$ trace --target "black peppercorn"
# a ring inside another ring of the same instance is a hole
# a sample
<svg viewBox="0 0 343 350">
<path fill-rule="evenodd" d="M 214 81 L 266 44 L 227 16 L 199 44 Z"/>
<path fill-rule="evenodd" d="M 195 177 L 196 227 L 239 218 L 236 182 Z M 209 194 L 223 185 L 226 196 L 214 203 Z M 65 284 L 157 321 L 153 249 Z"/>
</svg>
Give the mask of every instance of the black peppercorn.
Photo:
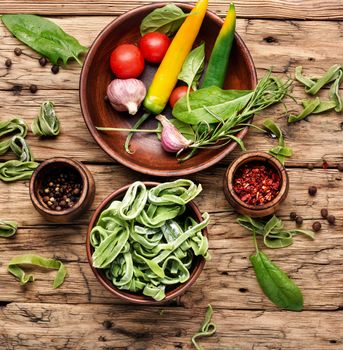
<svg viewBox="0 0 343 350">
<path fill-rule="evenodd" d="M 20 56 L 22 54 L 22 50 L 19 48 L 17 46 L 14 50 L 14 52 L 16 56 Z"/>
<path fill-rule="evenodd" d="M 294 211 L 290 213 L 290 219 L 293 221 L 295 221 L 297 217 L 296 211 L 295 213 Z"/>
<path fill-rule="evenodd" d="M 297 216 L 295 222 L 296 220 L 296 224 L 298 225 L 302 225 L 303 221 L 303 218 L 301 216 Z"/>
<path fill-rule="evenodd" d="M 321 227 L 321 223 L 319 221 L 315 221 L 312 226 L 313 230 L 313 231 L 317 232 L 320 231 Z"/>
<path fill-rule="evenodd" d="M 328 215 L 327 220 L 329 223 L 330 224 L 332 225 L 336 223 L 335 222 L 336 219 L 334 215 Z"/>
<path fill-rule="evenodd" d="M 317 192 L 317 188 L 315 186 L 311 186 L 308 188 L 308 192 L 310 196 L 315 196 Z"/>
<path fill-rule="evenodd" d="M 5 66 L 8 68 L 11 67 L 12 63 L 11 59 L 7 58 L 5 62 Z"/>
<path fill-rule="evenodd" d="M 36 93 L 38 89 L 37 85 L 33 84 L 31 84 L 29 88 L 31 93 Z"/>
<path fill-rule="evenodd" d="M 109 101 L 109 99 L 107 95 L 104 96 L 104 101 L 107 102 Z"/>
<path fill-rule="evenodd" d="M 328 210 L 326 208 L 322 208 L 324 209 L 321 209 L 321 215 L 323 218 L 327 218 L 328 216 Z"/>
<path fill-rule="evenodd" d="M 57 74 L 59 71 L 59 66 L 57 65 L 53 65 L 51 68 L 51 70 L 53 74 Z"/>
<path fill-rule="evenodd" d="M 47 61 L 46 57 L 42 57 L 39 59 L 39 63 L 41 66 L 45 66 L 46 65 L 48 61 Z"/>
<path fill-rule="evenodd" d="M 341 163 L 337 165 L 337 169 L 341 172 L 343 172 L 343 163 Z"/>
<path fill-rule="evenodd" d="M 309 170 L 313 170 L 314 168 L 313 164 L 309 163 L 307 166 L 307 167 Z"/>
<path fill-rule="evenodd" d="M 113 325 L 111 321 L 109 320 L 105 320 L 103 323 L 104 328 L 108 329 L 112 328 Z"/>
</svg>

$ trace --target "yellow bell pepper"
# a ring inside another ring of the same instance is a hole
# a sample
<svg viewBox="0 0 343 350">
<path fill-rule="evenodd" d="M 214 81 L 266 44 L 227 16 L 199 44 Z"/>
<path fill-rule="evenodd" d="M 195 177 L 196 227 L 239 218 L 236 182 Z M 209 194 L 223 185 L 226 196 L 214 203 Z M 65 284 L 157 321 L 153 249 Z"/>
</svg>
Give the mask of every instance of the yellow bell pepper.
<svg viewBox="0 0 343 350">
<path fill-rule="evenodd" d="M 164 57 L 154 77 L 144 101 L 144 107 L 153 113 L 158 114 L 162 112 L 165 107 L 178 79 L 178 75 L 187 56 L 191 50 L 205 16 L 208 4 L 208 0 L 198 0 L 195 6 L 187 17 L 175 36 Z"/>
</svg>

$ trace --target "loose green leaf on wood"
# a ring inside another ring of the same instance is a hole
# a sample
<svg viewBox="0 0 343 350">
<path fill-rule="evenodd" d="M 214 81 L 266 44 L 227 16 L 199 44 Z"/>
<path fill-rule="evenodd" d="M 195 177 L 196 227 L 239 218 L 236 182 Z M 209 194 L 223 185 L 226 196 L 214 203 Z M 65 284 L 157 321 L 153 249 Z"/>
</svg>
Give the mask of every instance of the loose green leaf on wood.
<svg viewBox="0 0 343 350">
<path fill-rule="evenodd" d="M 145 17 L 141 23 L 140 30 L 142 36 L 150 32 L 160 32 L 170 36 L 174 35 L 182 24 L 188 14 L 186 14 L 178 7 L 176 5 L 171 3 L 163 7 L 156 9 L 150 13 Z"/>
<path fill-rule="evenodd" d="M 256 251 L 256 253 L 250 256 L 250 260 L 253 266 L 256 276 L 258 282 L 265 295 L 276 305 L 281 308 L 293 311 L 301 311 L 303 308 L 303 296 L 298 286 L 288 277 L 286 273 L 270 260 L 267 255 L 260 251 Z"/>
<path fill-rule="evenodd" d="M 47 57 L 53 64 L 57 64 L 60 59 L 66 65 L 69 59 L 73 58 L 80 64 L 79 56 L 88 50 L 85 46 L 81 45 L 75 38 L 65 32 L 57 25 L 48 19 L 38 16 L 30 14 L 6 14 L 1 17 L 4 24 L 7 28 L 16 38 L 24 43 L 43 56 Z"/>
</svg>

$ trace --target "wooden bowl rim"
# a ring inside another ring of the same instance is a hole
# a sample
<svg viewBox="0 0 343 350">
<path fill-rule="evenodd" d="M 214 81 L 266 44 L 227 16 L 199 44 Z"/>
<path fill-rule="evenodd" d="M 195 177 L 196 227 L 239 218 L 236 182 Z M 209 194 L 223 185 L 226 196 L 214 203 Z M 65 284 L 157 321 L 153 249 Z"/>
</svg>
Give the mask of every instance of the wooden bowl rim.
<svg viewBox="0 0 343 350">
<path fill-rule="evenodd" d="M 164 169 L 154 169 L 138 164 L 133 160 L 127 159 L 107 144 L 92 122 L 91 113 L 88 106 L 86 94 L 87 86 L 87 79 L 92 61 L 98 49 L 102 43 L 102 38 L 107 36 L 114 29 L 119 26 L 133 15 L 147 9 L 153 10 L 168 4 L 170 2 L 158 2 L 153 4 L 143 5 L 135 8 L 116 18 L 103 29 L 96 37 L 84 60 L 83 66 L 81 71 L 79 83 L 79 94 L 81 110 L 83 117 L 91 135 L 101 148 L 113 159 L 127 167 L 144 174 L 156 176 L 182 176 L 191 174 L 205 169 L 217 163 L 235 149 L 237 142 L 231 142 L 225 146 L 215 155 L 198 165 L 194 165 L 184 169 L 176 169 L 172 170 Z M 244 61 L 246 62 L 252 81 L 252 85 L 256 88 L 257 82 L 257 75 L 255 65 L 248 49 L 238 33 L 235 31 L 235 41 L 241 52 L 243 52 Z M 222 26 L 223 21 L 218 15 L 208 9 L 206 15 L 213 21 Z M 185 3 L 174 3 L 178 6 L 189 11 L 195 6 Z M 248 133 L 249 127 L 247 126 L 236 135 L 241 140 Z"/>
<path fill-rule="evenodd" d="M 257 212 L 265 210 L 277 206 L 280 202 L 284 200 L 287 193 L 288 183 L 289 181 L 286 169 L 277 158 L 265 152 L 255 151 L 246 152 L 241 155 L 234 160 L 227 169 L 225 174 L 224 185 L 224 190 L 228 192 L 231 197 L 241 208 L 246 209 Z M 280 176 L 281 182 L 281 187 L 279 192 L 277 196 L 271 201 L 265 204 L 257 206 L 247 204 L 240 199 L 233 188 L 233 179 L 236 172 L 240 166 L 247 163 L 261 160 L 265 160 L 277 171 Z"/>
<path fill-rule="evenodd" d="M 34 206 L 41 211 L 53 217 L 60 217 L 65 215 L 69 215 L 73 213 L 79 209 L 83 204 L 87 197 L 89 190 L 89 180 L 85 169 L 84 168 L 85 166 L 80 162 L 70 158 L 64 157 L 54 157 L 44 161 L 36 168 L 31 177 L 29 185 L 29 191 L 31 200 Z M 39 175 L 45 168 L 49 167 L 56 163 L 63 163 L 71 167 L 80 175 L 82 183 L 82 193 L 79 199 L 73 207 L 59 211 L 52 210 L 44 206 L 39 199 L 37 194 L 36 181 Z"/>
<path fill-rule="evenodd" d="M 121 299 L 129 302 L 144 305 L 155 305 L 162 304 L 183 294 L 195 283 L 202 271 L 205 265 L 205 259 L 201 256 L 195 256 L 196 262 L 189 279 L 184 283 L 180 284 L 175 288 L 167 292 L 165 297 L 162 301 L 157 301 L 141 294 L 134 294 L 133 292 L 123 291 L 115 286 L 99 272 L 97 268 L 93 267 L 92 262 L 92 256 L 90 240 L 91 229 L 92 230 L 102 211 L 117 197 L 123 194 L 132 184 L 128 184 L 117 189 L 111 193 L 104 199 L 102 201 L 96 209 L 92 216 L 88 226 L 86 241 L 86 251 L 89 264 L 94 274 L 100 283 L 110 292 Z M 194 201 L 190 201 L 186 206 L 193 211 L 195 215 L 194 218 L 198 221 L 202 221 L 202 216 L 200 211 Z M 160 184 L 160 182 L 147 181 L 143 181 L 146 187 L 152 187 Z M 202 231 L 202 234 L 206 237 L 208 237 L 208 231 L 206 226 Z"/>
</svg>

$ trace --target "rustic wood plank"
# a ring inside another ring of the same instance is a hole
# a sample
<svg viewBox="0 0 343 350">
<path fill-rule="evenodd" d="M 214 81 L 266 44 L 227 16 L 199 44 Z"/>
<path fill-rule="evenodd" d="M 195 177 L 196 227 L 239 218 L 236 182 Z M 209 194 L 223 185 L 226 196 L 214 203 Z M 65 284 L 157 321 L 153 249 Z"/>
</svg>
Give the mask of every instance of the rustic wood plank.
<svg viewBox="0 0 343 350">
<path fill-rule="evenodd" d="M 312 220 L 319 218 L 320 209 L 325 207 L 332 211 L 339 221 L 343 219 L 343 205 L 340 196 L 343 190 L 342 175 L 337 169 L 323 170 L 310 170 L 291 168 L 287 170 L 290 178 L 290 191 L 288 196 L 279 211 L 279 215 L 285 218 L 288 217 L 290 211 L 296 210 L 298 214 Z M 18 221 L 21 226 L 43 225 L 47 222 L 35 211 L 29 198 L 28 181 L 6 184 L 0 181 L 0 193 L 4 196 L 0 203 L 1 216 Z M 162 180 L 138 174 L 120 165 L 105 166 L 87 165 L 95 178 L 96 186 L 96 195 L 92 206 L 88 213 L 76 220 L 71 224 L 87 224 L 91 214 L 103 199 L 117 188 L 137 180 Z M 230 216 L 234 213 L 224 197 L 222 185 L 225 169 L 217 167 L 209 169 L 188 177 L 195 181 L 201 183 L 203 187 L 203 191 L 196 200 L 201 210 L 213 213 L 226 213 Z M 311 185 L 316 185 L 318 189 L 318 194 L 315 198 L 307 196 L 307 188 Z M 161 179 L 166 181 L 169 179 Z"/>
<path fill-rule="evenodd" d="M 56 102 L 57 110 L 62 122 L 62 135 L 56 139 L 41 141 L 31 135 L 28 139 L 38 160 L 46 159 L 48 148 L 50 156 L 68 155 L 88 162 L 113 162 L 110 158 L 100 149 L 90 136 L 81 116 L 77 91 L 80 68 L 74 63 L 57 75 L 51 74 L 48 66 L 41 68 L 36 61 L 23 56 L 17 57 L 11 52 L 18 42 L 10 36 L 4 27 L 0 25 L 0 35 L 4 34 L 4 45 L 0 53 L 0 60 L 12 56 L 14 63 L 9 71 L 4 66 L 0 66 L 0 89 L 11 89 L 18 84 L 24 88 L 17 96 L 13 91 L 1 91 L 2 101 L 0 109 L 1 119 L 16 115 L 23 116 L 29 123 L 37 113 L 40 103 L 47 98 Z M 335 47 L 343 33 L 342 27 L 332 22 L 312 22 L 239 20 L 239 30 L 253 53 L 260 77 L 272 63 L 275 72 L 287 71 L 289 74 L 293 74 L 294 67 L 300 64 L 304 65 L 307 74 L 320 74 L 333 63 L 340 62 L 343 52 L 343 46 Z M 287 133 L 290 147 L 294 149 L 294 156 L 286 163 L 295 166 L 303 166 L 310 162 L 320 165 L 323 157 L 330 163 L 342 162 L 341 141 L 341 116 L 334 112 L 321 116 L 311 116 L 309 121 L 287 126 L 282 106 L 267 110 L 259 119 L 270 117 L 279 122 Z M 87 19 L 79 17 L 77 21 L 70 18 L 54 19 L 66 29 L 80 38 L 82 42 L 89 45 L 99 30 L 110 21 L 111 17 L 93 17 L 88 26 L 80 32 L 80 24 Z M 248 149 L 268 150 L 273 142 L 252 131 L 247 140 Z M 306 95 L 298 84 L 293 93 L 296 98 L 301 99 Z M 36 83 L 40 89 L 34 96 L 27 90 L 31 83 Z M 329 31 L 332 38 L 329 43 L 322 34 L 323 31 Z M 287 103 L 291 110 L 296 106 L 289 98 Z M 222 163 L 225 165 L 238 151 Z M 70 91 L 58 89 L 75 89 Z M 310 43 L 317 42 L 315 47 Z M 324 150 L 322 144 L 326 145 Z M 273 41 L 269 43 L 271 37 Z"/>
<path fill-rule="evenodd" d="M 17 220 L 21 227 L 15 239 L 2 239 L 0 247 L 1 264 L 0 269 L 1 301 L 36 301 L 56 303 L 118 303 L 97 281 L 93 275 L 87 262 L 84 243 L 89 215 L 102 199 L 112 190 L 137 178 L 137 174 L 118 166 L 90 166 L 98 186 L 93 209 L 79 220 L 74 220 L 73 225 L 47 226 L 47 222 L 36 213 L 29 200 L 27 188 L 21 183 L 12 184 L 8 188 L 6 201 L 1 201 L 0 208 L 3 218 Z M 294 223 L 288 221 L 289 212 L 294 210 L 305 219 L 303 228 L 310 228 L 313 221 L 319 219 L 321 207 L 327 207 L 332 214 L 336 215 L 337 223 L 335 227 L 329 226 L 323 221 L 323 229 L 314 241 L 301 237 L 297 237 L 293 246 L 286 249 L 272 251 L 268 250 L 270 257 L 283 268 L 297 281 L 304 293 L 306 309 L 326 309 L 335 310 L 342 306 L 341 286 L 343 282 L 341 267 L 343 259 L 343 238 L 339 236 L 343 221 L 343 209 L 340 197 L 343 188 L 340 173 L 336 170 L 310 170 L 290 169 L 291 192 L 278 214 L 286 220 L 287 227 L 294 227 Z M 236 216 L 225 200 L 221 185 L 224 169 L 217 169 L 199 173 L 191 178 L 204 184 L 204 191 L 197 200 L 202 211 L 210 211 L 212 220 L 209 229 L 212 261 L 208 262 L 204 271 L 195 285 L 181 299 L 181 303 L 188 308 L 195 306 L 201 301 L 214 303 L 220 308 L 247 309 L 276 309 L 262 294 L 256 282 L 248 257 L 254 251 L 250 234 L 235 223 Z M 66 262 L 70 276 L 59 290 L 53 290 L 51 286 L 54 272 L 44 273 L 38 271 L 36 282 L 24 288 L 20 287 L 17 281 L 6 272 L 6 265 L 13 256 L 33 252 L 49 257 L 55 256 Z M 314 198 L 307 196 L 307 186 L 313 184 L 318 187 L 318 194 Z M 6 193 L 6 185 L 0 183 L 0 193 Z"/>
<path fill-rule="evenodd" d="M 338 0 L 330 0 L 325 2 L 318 0 L 305 0 L 301 1 L 291 0 L 271 0 L 267 1 L 259 0 L 240 0 L 235 2 L 237 12 L 239 17 L 256 18 L 272 18 L 325 19 L 338 20 L 343 18 L 342 12 L 343 8 L 342 2 Z M 55 1 L 47 0 L 41 0 L 38 2 L 33 2 L 29 0 L 18 0 L 14 3 L 9 0 L 4 0 L 2 13 L 32 13 L 48 15 L 106 15 L 110 14 L 115 15 L 119 15 L 139 6 L 153 2 L 161 2 L 158 0 L 147 1 L 138 0 L 122 1 L 104 0 L 100 1 L 90 0 L 85 1 L 79 0 L 74 0 L 70 1 L 64 0 Z M 219 14 L 224 16 L 227 11 L 228 1 L 217 0 L 209 3 L 209 9 Z M 188 2 L 190 1 L 181 0 L 177 2 Z"/>
<path fill-rule="evenodd" d="M 99 147 L 90 134 L 83 120 L 78 102 L 78 91 L 43 90 L 33 95 L 26 91 L 20 96 L 14 96 L 9 92 L 0 92 L 4 97 L 0 110 L 1 118 L 6 119 L 15 116 L 20 116 L 30 125 L 38 112 L 41 102 L 48 99 L 54 101 L 56 105 L 56 111 L 62 123 L 62 131 L 58 138 L 40 139 L 29 133 L 27 139 L 37 160 L 41 161 L 53 156 L 69 156 L 85 162 L 100 163 L 111 163 L 115 162 Z M 334 112 L 327 113 L 320 116 L 310 116 L 308 120 L 295 124 L 288 125 L 283 106 L 278 106 L 267 110 L 260 115 L 255 117 L 255 123 L 259 124 L 266 118 L 270 118 L 276 121 L 282 127 L 286 134 L 287 145 L 293 149 L 294 155 L 286 161 L 289 166 L 305 166 L 309 163 L 313 163 L 317 166 L 321 166 L 324 158 L 332 166 L 343 161 L 342 150 L 342 115 Z M 247 150 L 260 150 L 267 151 L 275 144 L 274 140 L 252 128 L 245 140 Z M 226 165 L 241 152 L 237 146 L 235 151 L 220 163 Z M 305 96 L 302 88 L 298 87 L 292 92 L 299 99 Z M 299 108 L 289 97 L 286 102 L 290 110 Z M 12 156 L 8 154 L 0 157 L 0 159 L 7 159 Z M 327 90 L 320 95 L 327 96 Z"/>
<path fill-rule="evenodd" d="M 322 74 L 330 65 L 341 62 L 343 51 L 342 45 L 337 45 L 341 40 L 343 33 L 343 27 L 340 22 L 297 21 L 245 20 L 240 18 L 237 22 L 237 31 L 242 37 L 250 51 L 260 76 L 272 66 L 274 72 L 284 72 L 293 73 L 294 67 L 301 65 L 305 67 L 308 74 Z M 49 64 L 43 68 L 39 66 L 38 62 L 23 55 L 18 57 L 13 54 L 13 49 L 18 46 L 26 53 L 36 57 L 40 57 L 12 36 L 1 22 L 0 27 L 0 35 L 2 42 L 0 53 L 0 62 L 9 57 L 13 60 L 13 66 L 9 69 L 0 63 L 0 90 L 10 90 L 15 85 L 22 85 L 25 92 L 30 84 L 35 83 L 42 89 L 78 89 L 80 69 L 79 65 L 75 62 L 68 65 L 66 69 L 61 69 L 57 75 L 51 74 Z M 88 18 L 78 17 L 51 18 L 56 23 L 86 46 L 90 46 L 97 35 L 106 25 L 115 18 L 110 16 L 102 17 L 97 16 Z M 330 40 L 322 33 L 330 32 Z"/>
<path fill-rule="evenodd" d="M 118 349 L 122 350 L 145 349 L 191 349 L 190 337 L 197 331 L 203 319 L 205 308 L 204 303 L 199 303 L 195 309 L 174 308 L 134 307 L 91 305 L 77 305 L 61 307 L 56 305 L 14 303 L 0 309 L 1 319 L 0 345 L 7 349 L 35 349 L 45 347 L 51 349 Z M 311 349 L 316 350 L 341 349 L 343 328 L 341 320 L 342 312 L 302 312 L 304 313 L 216 310 L 213 319 L 218 329 L 216 335 L 200 340 L 205 349 L 237 349 L 241 350 L 260 349 Z"/>
</svg>

